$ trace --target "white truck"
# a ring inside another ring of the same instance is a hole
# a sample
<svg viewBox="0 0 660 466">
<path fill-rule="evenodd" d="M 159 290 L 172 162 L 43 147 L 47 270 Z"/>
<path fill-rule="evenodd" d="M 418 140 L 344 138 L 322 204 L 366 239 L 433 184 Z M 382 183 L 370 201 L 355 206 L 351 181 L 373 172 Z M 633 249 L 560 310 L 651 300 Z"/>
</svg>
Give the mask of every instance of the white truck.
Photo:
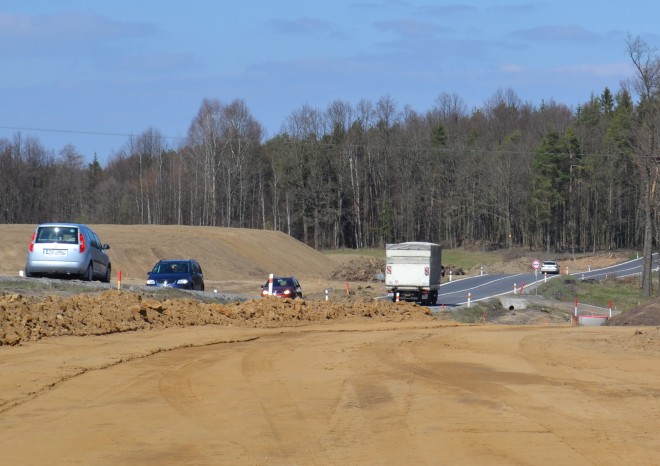
<svg viewBox="0 0 660 466">
<path fill-rule="evenodd" d="M 386 264 L 385 283 L 388 295 L 393 301 L 399 300 L 416 301 L 426 305 L 433 305 L 437 303 L 438 291 L 440 287 L 443 270 L 441 262 L 441 246 L 435 243 L 421 242 L 405 242 L 386 245 Z"/>
</svg>

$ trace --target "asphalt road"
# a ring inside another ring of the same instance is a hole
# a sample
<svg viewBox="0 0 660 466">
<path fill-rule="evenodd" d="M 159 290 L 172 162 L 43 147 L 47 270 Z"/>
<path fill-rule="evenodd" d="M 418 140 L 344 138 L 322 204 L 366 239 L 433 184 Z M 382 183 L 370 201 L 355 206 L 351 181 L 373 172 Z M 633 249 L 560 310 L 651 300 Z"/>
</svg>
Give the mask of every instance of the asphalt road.
<svg viewBox="0 0 660 466">
<path fill-rule="evenodd" d="M 532 272 L 528 273 L 512 274 L 485 274 L 480 276 L 448 281 L 442 284 L 439 293 L 437 306 L 460 306 L 509 294 L 521 294 L 521 291 L 526 293 L 548 280 L 556 279 L 560 275 L 545 275 Z M 580 280 L 585 280 L 589 279 L 600 280 L 615 278 L 621 278 L 641 274 L 642 270 L 642 257 L 630 261 L 600 269 L 572 272 L 571 275 Z M 653 254 L 654 262 L 654 270 L 658 270 L 658 254 Z"/>
</svg>

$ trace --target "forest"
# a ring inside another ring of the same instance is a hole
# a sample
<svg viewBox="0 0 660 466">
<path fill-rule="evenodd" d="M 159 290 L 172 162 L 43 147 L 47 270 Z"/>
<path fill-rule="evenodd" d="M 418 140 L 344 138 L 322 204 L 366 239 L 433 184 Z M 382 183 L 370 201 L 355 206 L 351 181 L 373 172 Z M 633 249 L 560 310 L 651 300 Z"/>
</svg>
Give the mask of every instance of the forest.
<svg viewBox="0 0 660 466">
<path fill-rule="evenodd" d="M 658 59 L 643 42 L 630 40 L 627 49 L 637 74 L 617 90 L 601 89 L 575 108 L 551 100 L 535 105 L 522 101 L 513 89 L 498 90 L 481 107 L 468 109 L 460 95 L 441 92 L 424 114 L 398 103 L 389 94 L 376 101 L 363 100 L 354 105 L 337 99 L 323 109 L 302 106 L 287 117 L 279 134 L 265 140 L 264 129 L 241 98 L 228 102 L 205 98 L 191 122 L 186 137 L 173 148 L 156 127 L 130 137 L 103 167 L 95 154 L 80 154 L 72 144 L 57 151 L 43 147 L 38 138 L 17 133 L 0 141 L 0 221 L 4 223 L 33 223 L 59 221 L 110 224 L 177 224 L 281 230 L 317 249 L 382 247 L 386 243 L 405 241 L 433 241 L 450 248 L 473 243 L 485 247 L 523 247 L 561 253 L 642 247 L 657 230 L 657 200 L 660 82 Z"/>
</svg>

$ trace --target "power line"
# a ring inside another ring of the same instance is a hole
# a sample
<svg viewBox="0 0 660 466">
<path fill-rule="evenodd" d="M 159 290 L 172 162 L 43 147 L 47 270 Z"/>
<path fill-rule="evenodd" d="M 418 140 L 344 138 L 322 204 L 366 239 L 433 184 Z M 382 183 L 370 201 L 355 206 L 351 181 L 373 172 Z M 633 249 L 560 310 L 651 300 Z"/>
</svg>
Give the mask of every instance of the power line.
<svg viewBox="0 0 660 466">
<path fill-rule="evenodd" d="M 137 136 L 133 133 L 120 133 L 96 131 L 72 130 L 60 129 L 42 128 L 17 127 L 0 125 L 0 129 L 4 129 L 16 131 L 23 131 L 46 132 L 53 133 L 74 134 L 83 135 L 104 136 L 121 137 L 128 138 Z M 184 137 L 168 136 L 162 135 L 155 136 L 153 136 L 161 139 L 184 140 L 188 138 Z"/>
</svg>

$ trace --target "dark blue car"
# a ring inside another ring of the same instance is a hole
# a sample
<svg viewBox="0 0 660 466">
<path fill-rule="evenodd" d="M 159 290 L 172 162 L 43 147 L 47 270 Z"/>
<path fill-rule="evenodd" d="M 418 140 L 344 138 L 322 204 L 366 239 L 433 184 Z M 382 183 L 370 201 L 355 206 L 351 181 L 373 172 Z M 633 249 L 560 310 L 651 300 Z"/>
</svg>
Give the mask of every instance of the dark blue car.
<svg viewBox="0 0 660 466">
<path fill-rule="evenodd" d="M 158 262 L 148 274 L 147 286 L 168 287 L 204 291 L 204 285 L 202 269 L 198 262 L 192 259 L 184 260 L 162 260 Z"/>
</svg>

